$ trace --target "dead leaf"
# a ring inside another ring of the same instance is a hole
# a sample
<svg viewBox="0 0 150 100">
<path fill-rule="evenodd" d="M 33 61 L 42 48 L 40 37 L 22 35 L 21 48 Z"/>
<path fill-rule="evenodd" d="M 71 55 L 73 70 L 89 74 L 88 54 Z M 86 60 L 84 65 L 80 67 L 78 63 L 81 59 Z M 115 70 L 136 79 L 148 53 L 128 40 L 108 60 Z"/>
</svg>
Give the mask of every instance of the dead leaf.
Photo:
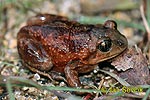
<svg viewBox="0 0 150 100">
<path fill-rule="evenodd" d="M 149 84 L 150 82 L 150 80 L 149 75 L 150 75 L 148 66 L 148 62 L 145 56 L 142 54 L 141 49 L 135 46 L 135 47 L 130 48 L 125 52 L 118 57 L 114 58 L 111 64 L 119 71 L 123 70 L 122 71 L 124 72 L 119 72 L 119 76 L 124 79 L 126 79 L 127 82 L 132 85 L 140 85 Z"/>
</svg>

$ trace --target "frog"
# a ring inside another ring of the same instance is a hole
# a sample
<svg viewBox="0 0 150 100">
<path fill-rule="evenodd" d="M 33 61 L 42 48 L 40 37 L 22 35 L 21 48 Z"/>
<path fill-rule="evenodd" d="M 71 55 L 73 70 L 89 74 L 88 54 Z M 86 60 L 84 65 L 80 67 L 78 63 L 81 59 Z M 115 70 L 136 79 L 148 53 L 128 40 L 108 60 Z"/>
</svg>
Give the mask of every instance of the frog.
<svg viewBox="0 0 150 100">
<path fill-rule="evenodd" d="M 107 20 L 102 24 L 85 24 L 70 20 L 66 17 L 57 15 L 49 14 L 39 14 L 34 16 L 27 21 L 27 25 L 23 26 L 19 31 L 17 35 L 17 47 L 20 58 L 22 61 L 22 65 L 28 68 L 32 71 L 48 77 L 53 79 L 49 73 L 54 72 L 63 73 L 67 83 L 71 87 L 83 87 L 79 79 L 80 74 L 84 74 L 93 71 L 97 67 L 99 63 L 112 59 L 116 57 L 122 53 L 128 48 L 128 44 L 127 39 L 124 35 L 119 32 L 117 28 L 117 23 L 113 20 Z"/>
</svg>

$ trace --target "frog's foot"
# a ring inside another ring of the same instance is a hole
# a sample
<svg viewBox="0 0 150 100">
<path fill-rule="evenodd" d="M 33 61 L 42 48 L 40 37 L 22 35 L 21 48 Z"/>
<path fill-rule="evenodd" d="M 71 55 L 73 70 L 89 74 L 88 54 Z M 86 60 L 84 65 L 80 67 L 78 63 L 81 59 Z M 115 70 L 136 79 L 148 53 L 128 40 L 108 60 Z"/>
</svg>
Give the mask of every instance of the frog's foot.
<svg viewBox="0 0 150 100">
<path fill-rule="evenodd" d="M 80 88 L 81 86 L 80 79 L 79 81 L 78 73 L 76 69 L 76 68 L 78 65 L 79 61 L 70 61 L 66 66 L 64 70 L 65 75 L 67 80 L 68 85 L 71 87 L 76 87 Z"/>
<path fill-rule="evenodd" d="M 53 81 L 53 77 L 49 74 L 45 72 L 38 70 L 32 67 L 28 66 L 28 68 L 32 71 L 41 75 L 47 77 L 52 81 Z"/>
<path fill-rule="evenodd" d="M 67 81 L 62 75 L 61 77 L 61 73 L 54 71 L 50 71 L 49 73 L 50 75 L 54 80 L 63 81 L 66 83 L 67 83 Z"/>
<path fill-rule="evenodd" d="M 64 70 L 68 85 L 71 87 L 75 87 L 80 89 L 81 88 L 91 89 L 91 87 L 87 87 L 87 84 L 81 84 L 80 79 L 79 81 L 78 73 L 85 73 L 90 71 L 94 69 L 97 65 L 91 65 L 87 66 L 89 65 L 83 65 L 83 67 L 80 61 L 70 61 L 66 66 Z M 86 94 L 86 92 L 74 91 L 76 92 L 72 92 L 78 95 L 82 95 Z"/>
</svg>

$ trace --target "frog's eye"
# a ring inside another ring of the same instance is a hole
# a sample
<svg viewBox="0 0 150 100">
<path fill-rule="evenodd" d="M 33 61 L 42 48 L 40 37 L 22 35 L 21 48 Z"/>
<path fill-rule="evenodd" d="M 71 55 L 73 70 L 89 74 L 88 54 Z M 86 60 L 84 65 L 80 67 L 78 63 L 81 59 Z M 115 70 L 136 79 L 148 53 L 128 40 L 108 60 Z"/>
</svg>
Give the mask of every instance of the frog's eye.
<svg viewBox="0 0 150 100">
<path fill-rule="evenodd" d="M 98 46 L 98 49 L 103 52 L 107 52 L 111 49 L 112 43 L 113 42 L 109 39 L 105 39 L 101 41 Z"/>
</svg>

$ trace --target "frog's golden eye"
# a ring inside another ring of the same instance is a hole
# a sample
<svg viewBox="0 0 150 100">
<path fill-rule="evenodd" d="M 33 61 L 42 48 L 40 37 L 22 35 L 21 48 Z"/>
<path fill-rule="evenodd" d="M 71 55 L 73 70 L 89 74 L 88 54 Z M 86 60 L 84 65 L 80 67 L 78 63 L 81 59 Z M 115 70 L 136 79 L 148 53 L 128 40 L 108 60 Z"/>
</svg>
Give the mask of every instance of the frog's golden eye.
<svg viewBox="0 0 150 100">
<path fill-rule="evenodd" d="M 107 52 L 111 49 L 112 43 L 113 42 L 109 39 L 105 39 L 101 41 L 98 46 L 98 49 L 103 52 Z"/>
</svg>

